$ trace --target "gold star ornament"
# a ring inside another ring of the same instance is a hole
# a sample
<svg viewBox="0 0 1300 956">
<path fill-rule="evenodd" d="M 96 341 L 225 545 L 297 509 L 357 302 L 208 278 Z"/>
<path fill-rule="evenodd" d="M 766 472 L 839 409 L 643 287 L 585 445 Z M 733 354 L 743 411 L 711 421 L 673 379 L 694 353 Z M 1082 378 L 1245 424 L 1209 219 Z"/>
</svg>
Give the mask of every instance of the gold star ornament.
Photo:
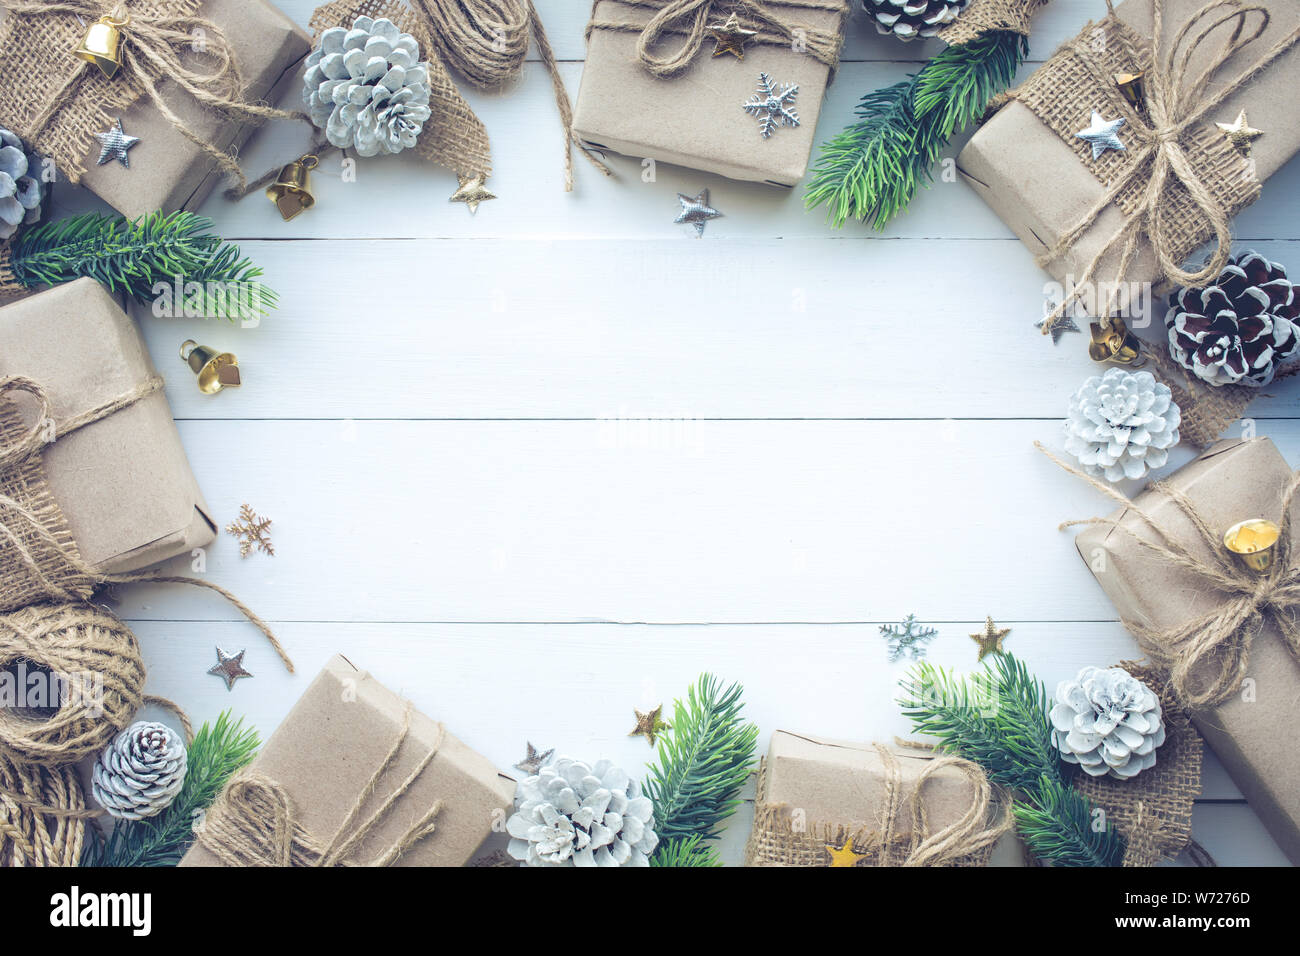
<svg viewBox="0 0 1300 956">
<path fill-rule="evenodd" d="M 707 26 L 715 42 L 715 48 L 712 55 L 716 57 L 726 53 L 730 53 L 743 61 L 745 44 L 757 35 L 757 31 L 746 29 L 741 23 L 736 13 L 733 12 L 725 22 L 712 24 Z"/>
<path fill-rule="evenodd" d="M 846 841 L 840 849 L 828 844 L 825 848 L 830 856 L 829 867 L 854 867 L 859 861 L 867 858 L 867 854 L 856 853 L 853 847 L 852 839 Z"/>
<path fill-rule="evenodd" d="M 481 202 L 496 199 L 496 195 L 485 188 L 485 179 L 484 175 L 466 176 L 458 174 L 459 187 L 450 198 L 449 202 L 458 202 L 466 204 L 472 214 L 476 213 L 478 207 Z"/>
<path fill-rule="evenodd" d="M 662 704 L 648 713 L 634 709 L 636 720 L 636 726 L 627 736 L 645 736 L 652 748 L 655 744 L 657 736 L 665 730 L 671 729 L 671 725 L 662 719 Z"/>
<path fill-rule="evenodd" d="M 1239 113 L 1233 123 L 1216 123 L 1217 127 L 1232 144 L 1243 151 L 1249 152 L 1253 140 L 1263 135 L 1263 131 L 1254 128 L 1249 125 L 1244 108 Z"/>
<path fill-rule="evenodd" d="M 991 617 L 986 617 L 986 623 L 984 632 L 970 635 L 979 647 L 978 660 L 982 660 L 990 653 L 1003 653 L 1003 639 L 1011 632 L 1009 628 L 997 628 Z"/>
</svg>

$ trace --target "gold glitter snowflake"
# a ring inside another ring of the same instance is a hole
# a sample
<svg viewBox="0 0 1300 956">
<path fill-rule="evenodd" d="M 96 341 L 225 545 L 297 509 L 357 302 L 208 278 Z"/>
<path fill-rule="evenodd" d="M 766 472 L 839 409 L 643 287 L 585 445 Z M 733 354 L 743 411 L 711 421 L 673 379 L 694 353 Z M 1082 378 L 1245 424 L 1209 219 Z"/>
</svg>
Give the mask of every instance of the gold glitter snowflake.
<svg viewBox="0 0 1300 956">
<path fill-rule="evenodd" d="M 271 519 L 259 517 L 247 503 L 241 506 L 239 520 L 227 524 L 225 531 L 240 540 L 240 556 L 247 558 L 255 549 L 269 556 L 274 556 L 275 552 L 269 533 L 269 529 L 272 523 Z"/>
</svg>

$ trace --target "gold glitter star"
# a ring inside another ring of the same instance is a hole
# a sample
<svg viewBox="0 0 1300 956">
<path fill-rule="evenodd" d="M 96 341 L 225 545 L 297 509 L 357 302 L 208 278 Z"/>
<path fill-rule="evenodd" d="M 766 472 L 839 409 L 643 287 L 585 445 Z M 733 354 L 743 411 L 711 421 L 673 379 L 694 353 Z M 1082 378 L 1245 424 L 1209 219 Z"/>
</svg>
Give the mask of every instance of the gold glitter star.
<svg viewBox="0 0 1300 956">
<path fill-rule="evenodd" d="M 1250 151 L 1252 141 L 1260 136 L 1264 135 L 1262 131 L 1249 126 L 1244 108 L 1239 113 L 1234 122 L 1230 124 L 1224 123 L 1216 123 L 1217 127 L 1233 145 L 1246 152 Z"/>
<path fill-rule="evenodd" d="M 671 729 L 671 725 L 662 719 L 662 705 L 647 713 L 634 709 L 636 720 L 636 726 L 627 736 L 645 736 L 652 748 L 655 744 L 657 735 L 666 730 Z"/>
<path fill-rule="evenodd" d="M 831 857 L 830 867 L 851 867 L 856 866 L 857 862 L 867 858 L 867 854 L 858 854 L 853 848 L 853 841 L 849 838 L 840 849 L 828 844 L 825 848 Z"/>
<path fill-rule="evenodd" d="M 981 660 L 990 653 L 1003 653 L 1003 640 L 1010 632 L 1009 628 L 998 629 L 989 615 L 986 620 L 985 630 L 981 633 L 969 635 L 979 646 L 978 660 Z"/>
<path fill-rule="evenodd" d="M 712 55 L 716 57 L 726 53 L 730 53 L 743 61 L 745 43 L 757 35 L 757 31 L 747 29 L 743 27 L 736 13 L 733 12 L 725 23 L 717 23 L 707 26 L 715 41 L 715 48 Z"/>
<path fill-rule="evenodd" d="M 485 188 L 485 179 L 484 175 L 466 176 L 458 174 L 459 188 L 454 192 L 448 201 L 465 203 L 472 214 L 476 213 L 478 207 L 481 202 L 496 199 L 496 195 Z"/>
</svg>

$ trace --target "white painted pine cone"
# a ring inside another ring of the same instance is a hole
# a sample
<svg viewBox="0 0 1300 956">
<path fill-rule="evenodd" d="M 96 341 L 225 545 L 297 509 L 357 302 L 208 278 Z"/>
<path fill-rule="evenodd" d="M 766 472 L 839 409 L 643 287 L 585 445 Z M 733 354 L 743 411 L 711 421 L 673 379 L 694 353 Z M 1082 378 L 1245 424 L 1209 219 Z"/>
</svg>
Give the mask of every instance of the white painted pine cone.
<svg viewBox="0 0 1300 956">
<path fill-rule="evenodd" d="M 1066 450 L 1076 457 L 1085 473 L 1114 482 L 1125 478 L 1136 479 L 1166 463 L 1169 449 L 1178 444 L 1181 413 L 1168 388 L 1147 371 L 1132 372 L 1112 367 L 1102 375 L 1090 377 L 1070 399 L 1064 430 Z"/>
<path fill-rule="evenodd" d="M 943 27 L 955 21 L 970 0 L 861 0 L 861 5 L 880 34 L 894 36 L 905 41 L 936 35 Z"/>
<path fill-rule="evenodd" d="M 419 43 L 389 20 L 359 16 L 350 30 L 339 27 L 323 32 L 318 48 L 307 58 L 303 96 L 314 124 L 325 130 L 328 141 L 338 148 L 355 148 L 359 156 L 368 157 L 382 153 L 393 154 L 415 146 L 425 123 L 431 117 L 428 64 L 419 60 Z"/>
<path fill-rule="evenodd" d="M 627 773 L 603 759 L 594 766 L 562 756 L 518 784 L 515 812 L 507 822 L 510 856 L 528 866 L 646 866 L 659 840 L 652 829 L 653 805 Z"/>
<path fill-rule="evenodd" d="M 36 157 L 28 154 L 20 138 L 8 130 L 0 128 L 0 241 L 10 239 L 21 225 L 34 223 L 40 219 L 44 190 L 35 165 Z"/>
<path fill-rule="evenodd" d="M 111 815 L 119 819 L 138 820 L 156 815 L 168 807 L 181 789 L 187 768 L 187 753 L 185 741 L 166 725 L 153 722 L 137 722 L 118 734 L 99 757 L 92 771 L 92 791 L 95 799 Z"/>
<path fill-rule="evenodd" d="M 1164 743 L 1166 735 L 1159 699 L 1150 688 L 1121 668 L 1085 667 L 1074 680 L 1060 682 L 1050 714 L 1053 742 L 1066 762 L 1079 765 L 1088 775 L 1128 779 L 1155 765 L 1157 748 Z"/>
</svg>

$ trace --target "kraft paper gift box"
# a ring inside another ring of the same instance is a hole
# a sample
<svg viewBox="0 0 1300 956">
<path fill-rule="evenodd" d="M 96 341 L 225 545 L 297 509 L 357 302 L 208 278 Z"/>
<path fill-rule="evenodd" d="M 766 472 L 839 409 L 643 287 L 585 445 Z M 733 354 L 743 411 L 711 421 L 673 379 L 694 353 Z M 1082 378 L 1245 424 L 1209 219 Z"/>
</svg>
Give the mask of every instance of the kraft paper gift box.
<svg viewBox="0 0 1300 956">
<path fill-rule="evenodd" d="M 341 655 L 331 658 L 248 768 L 275 781 L 286 793 L 297 821 L 318 843 L 328 844 L 402 732 L 409 703 Z M 376 858 L 436 803 L 441 803 L 434 830 L 395 862 L 399 866 L 464 866 L 513 805 L 516 782 L 423 714 L 409 708 L 409 728 L 394 763 L 378 779 L 374 793 L 362 803 L 362 821 L 413 772 L 432 747 L 437 749 L 434 757 L 392 808 L 365 837 L 348 860 L 363 863 Z M 199 841 L 184 857 L 181 866 L 210 866 L 220 864 L 214 853 Z"/>
<path fill-rule="evenodd" d="M 855 837 L 855 847 L 861 854 L 866 839 L 880 830 L 890 771 L 876 745 L 834 740 L 776 730 L 760 772 L 754 828 L 746 854 L 746 865 L 827 865 L 830 857 L 824 846 Z M 931 834 L 960 820 L 970 809 L 976 794 L 971 780 L 953 767 L 936 772 L 925 782 L 923 795 Z M 912 814 L 909 802 L 923 770 L 940 755 L 931 751 L 888 745 L 897 765 L 902 795 L 893 825 L 896 836 L 905 841 L 912 835 Z M 973 866 L 986 865 L 1023 866 L 1023 852 L 1013 832 L 1002 836 L 990 856 L 987 851 L 962 859 L 957 865 Z M 893 851 L 890 863 L 900 863 L 904 853 Z"/>
<path fill-rule="evenodd" d="M 221 174 L 210 157 L 177 129 L 145 95 L 117 113 L 127 134 L 140 140 L 128 153 L 129 169 L 114 161 L 98 166 L 99 141 L 91 139 L 91 148 L 81 160 L 86 170 L 79 183 L 131 219 L 158 210 L 166 212 L 197 207 L 221 181 Z M 275 6 L 263 0 L 205 0 L 197 5 L 196 15 L 215 24 L 226 38 L 238 64 L 244 85 L 242 100 L 247 103 L 273 104 L 299 75 L 298 66 L 310 50 L 310 37 Z M 221 151 L 238 153 L 257 129 L 256 125 L 206 108 L 174 83 L 166 80 L 158 85 L 163 99 L 191 131 Z M 0 86 L 17 84 L 19 102 L 39 104 L 53 78 L 34 76 L 15 78 L 5 68 L 11 57 L 0 50 Z M 181 60 L 200 73 L 211 71 L 210 59 L 186 51 Z M 0 122 L 28 140 L 32 137 L 22 126 L 27 116 L 0 116 Z M 288 109 L 301 108 L 295 97 Z M 71 50 L 57 52 L 70 57 Z"/>
<path fill-rule="evenodd" d="M 640 30 L 659 7 L 602 0 L 593 6 L 592 21 L 635 25 L 638 30 L 592 29 L 589 34 L 587 56 L 574 113 L 573 130 L 582 141 L 595 148 L 721 174 L 734 179 L 792 186 L 805 174 L 822 103 L 832 73 L 827 64 L 791 45 L 749 43 L 742 61 L 729 54 L 713 57 L 713 41 L 707 33 L 701 48 L 684 71 L 668 79 L 655 76 L 642 65 L 636 53 Z M 760 71 L 779 84 L 796 83 L 799 91 L 793 105 L 799 116 L 799 127 L 780 126 L 767 140 L 760 136 L 758 121 L 740 107 L 756 92 Z M 774 1 L 768 6 L 789 23 L 843 37 L 849 6 L 846 0 L 841 10 L 809 9 Z M 652 48 L 657 55 L 669 54 L 683 42 L 682 34 L 669 32 Z M 718 2 L 709 10 L 708 23 L 726 21 L 731 7 Z M 735 8 L 743 24 L 755 29 L 742 3 Z"/>
<path fill-rule="evenodd" d="M 1073 137 L 1074 132 L 1089 127 L 1093 108 L 1111 121 L 1121 114 L 1122 97 L 1117 85 L 1104 87 L 1099 84 L 1095 96 L 1075 97 L 1074 89 L 1079 84 L 1065 80 L 1069 54 L 1059 52 L 1031 76 L 1023 89 L 1038 86 L 1030 100 L 1035 106 L 1013 99 L 984 123 L 956 158 L 960 173 L 1036 256 L 1055 246 L 1107 193 L 1106 181 L 1122 169 L 1137 145 L 1124 127 L 1117 132 L 1130 154 L 1108 151 L 1094 163 L 1087 141 Z M 1213 190 L 1250 170 L 1261 183 L 1283 166 L 1300 149 L 1300 123 L 1296 121 L 1296 89 L 1300 86 L 1300 47 L 1293 47 L 1194 125 L 1195 137 L 1228 149 L 1219 159 L 1231 162 L 1235 148 L 1226 143 L 1214 123 L 1233 123 L 1241 110 L 1247 111 L 1250 126 L 1264 131 L 1238 165 L 1206 169 L 1204 178 Z M 1263 0 L 1271 19 L 1264 34 L 1231 57 L 1213 80 L 1203 86 L 1205 94 L 1219 89 L 1259 63 L 1279 41 L 1300 26 L 1300 5 L 1293 0 Z M 1072 277 L 1077 281 L 1104 245 L 1121 231 L 1122 210 L 1113 202 L 1069 250 L 1044 267 L 1061 283 Z M 1145 235 L 1125 276 L 1118 276 L 1119 249 L 1113 249 L 1103 261 L 1096 278 L 1105 283 L 1120 279 L 1131 282 L 1158 283 L 1161 277 L 1150 243 Z M 1117 43 L 1090 24 L 1078 36 L 1085 43 L 1115 57 L 1102 59 L 1104 75 L 1132 70 Z M 1140 37 L 1153 37 L 1153 0 L 1127 0 L 1116 8 L 1116 16 Z M 1164 0 L 1164 55 L 1181 26 L 1205 5 L 1205 0 Z M 1199 75 L 1232 27 L 1221 27 L 1193 56 L 1189 82 Z M 1060 108 L 1071 117 L 1054 131 L 1039 114 Z M 1196 244 L 1181 253 L 1191 256 Z"/>
<path fill-rule="evenodd" d="M 1300 750 L 1291 729 L 1300 718 L 1300 663 L 1287 649 L 1275 623 L 1265 613 L 1263 627 L 1251 637 L 1248 684 L 1219 706 L 1191 712 L 1193 722 L 1291 862 L 1300 865 Z M 1089 527 L 1075 538 L 1078 550 L 1123 619 L 1157 631 L 1168 629 L 1213 610 L 1221 597 L 1198 576 L 1170 565 L 1115 527 L 1102 524 Z M 1188 497 L 1214 534 L 1221 534 L 1238 522 L 1256 517 L 1279 521 L 1282 490 L 1294 473 L 1270 440 L 1263 439 L 1221 441 L 1165 481 Z M 1134 503 L 1200 558 L 1212 559 L 1208 546 L 1173 500 L 1155 489 L 1135 497 Z M 1122 509 L 1109 516 L 1148 541 L 1153 531 L 1128 509 Z"/>
<path fill-rule="evenodd" d="M 136 571 L 214 541 L 217 528 L 188 463 L 167 399 L 160 388 L 131 404 L 48 443 L 40 455 L 50 490 L 64 517 L 81 559 L 103 573 Z M 156 378 L 157 374 L 135 323 L 96 281 L 85 278 L 47 290 L 0 308 L 0 380 L 16 376 L 33 381 L 47 392 L 52 423 L 61 423 L 113 401 Z M 35 402 L 7 395 L 0 403 L 19 415 L 24 429 L 32 424 Z M 0 423 L 0 447 L 17 439 L 18 423 L 11 418 L 9 435 Z"/>
</svg>

